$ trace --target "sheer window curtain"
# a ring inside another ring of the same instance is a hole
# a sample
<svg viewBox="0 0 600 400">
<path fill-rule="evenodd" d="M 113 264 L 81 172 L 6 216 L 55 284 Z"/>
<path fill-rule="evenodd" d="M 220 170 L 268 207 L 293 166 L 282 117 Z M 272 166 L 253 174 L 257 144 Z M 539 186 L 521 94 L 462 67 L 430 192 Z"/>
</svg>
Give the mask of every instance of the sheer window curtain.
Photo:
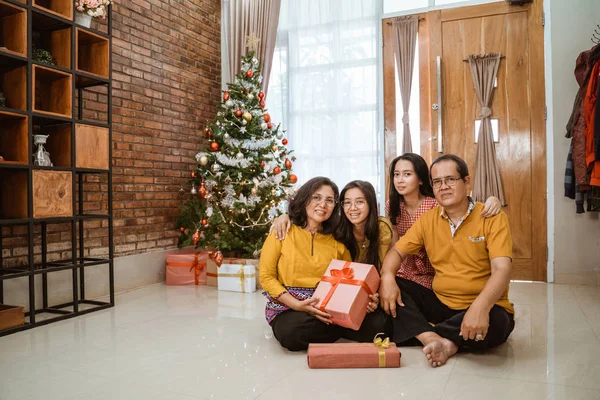
<svg viewBox="0 0 600 400">
<path fill-rule="evenodd" d="M 290 147 L 297 158 L 294 169 L 300 184 L 315 176 L 328 176 L 341 187 L 352 180 L 358 179 L 370 181 L 380 193 L 380 175 L 384 169 L 379 164 L 378 111 L 377 71 L 378 65 L 377 37 L 380 20 L 380 2 L 376 0 L 282 0 L 276 45 L 273 60 L 267 106 L 272 117 L 286 129 Z"/>
</svg>

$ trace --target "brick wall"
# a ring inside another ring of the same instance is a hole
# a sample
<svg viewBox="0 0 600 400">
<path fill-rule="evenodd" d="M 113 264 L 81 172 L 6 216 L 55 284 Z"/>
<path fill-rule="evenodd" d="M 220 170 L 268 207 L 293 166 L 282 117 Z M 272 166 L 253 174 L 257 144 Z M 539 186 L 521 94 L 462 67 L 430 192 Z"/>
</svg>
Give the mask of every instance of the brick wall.
<svg viewBox="0 0 600 400">
<path fill-rule="evenodd" d="M 216 104 L 220 98 L 220 14 L 220 0 L 133 0 L 129 2 L 117 1 L 113 9 L 113 168 L 113 198 L 115 255 L 120 256 L 176 246 L 178 233 L 173 227 L 181 201 L 177 192 L 187 179 L 193 163 L 192 158 L 205 142 L 200 136 L 206 121 L 215 118 Z M 26 227 L 4 227 L 2 249 L 5 266 L 17 265 L 26 262 L 26 249 L 21 247 L 27 231 Z M 71 224 L 54 224 L 49 227 L 49 260 L 70 257 Z M 107 203 L 106 180 L 104 176 L 86 176 L 86 210 L 105 210 Z M 86 254 L 98 255 L 107 253 L 107 229 L 101 221 L 85 222 Z M 84 90 L 84 117 L 89 120 L 106 120 L 107 110 L 106 89 Z M 35 253 L 39 254 L 39 227 L 36 227 Z M 94 22 L 96 29 L 105 30 L 107 26 Z"/>
</svg>

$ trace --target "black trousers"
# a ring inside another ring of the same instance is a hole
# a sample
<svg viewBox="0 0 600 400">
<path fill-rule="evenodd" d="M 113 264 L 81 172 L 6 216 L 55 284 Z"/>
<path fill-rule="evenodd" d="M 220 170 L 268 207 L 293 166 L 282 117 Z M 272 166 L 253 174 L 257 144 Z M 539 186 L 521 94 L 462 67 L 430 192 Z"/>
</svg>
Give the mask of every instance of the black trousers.
<svg viewBox="0 0 600 400">
<path fill-rule="evenodd" d="M 405 307 L 396 306 L 396 318 L 392 318 L 393 334 L 393 341 L 399 345 L 409 346 L 422 344 L 414 337 L 425 332 L 434 332 L 442 337 L 450 340 L 456 344 L 460 351 L 472 351 L 477 352 L 498 346 L 506 341 L 514 328 L 514 316 L 501 307 L 496 305 L 490 310 L 488 332 L 484 340 L 479 341 L 471 340 L 465 340 L 459 335 L 463 319 L 467 310 L 455 310 L 448 307 L 439 300 L 433 291 L 415 282 L 397 277 L 396 281 L 401 291 L 402 299 Z M 431 326 L 430 322 L 436 325 Z"/>
<path fill-rule="evenodd" d="M 318 320 L 307 313 L 291 310 L 286 311 L 275 317 L 271 324 L 275 338 L 280 342 L 282 346 L 291 351 L 302 351 L 308 348 L 309 343 L 332 343 L 341 338 L 347 339 L 359 342 L 372 342 L 375 336 L 379 333 L 384 333 L 385 337 L 391 337 L 391 321 L 381 309 L 377 309 L 375 312 L 367 314 L 359 330 L 357 331 L 332 324 L 328 325 Z"/>
</svg>

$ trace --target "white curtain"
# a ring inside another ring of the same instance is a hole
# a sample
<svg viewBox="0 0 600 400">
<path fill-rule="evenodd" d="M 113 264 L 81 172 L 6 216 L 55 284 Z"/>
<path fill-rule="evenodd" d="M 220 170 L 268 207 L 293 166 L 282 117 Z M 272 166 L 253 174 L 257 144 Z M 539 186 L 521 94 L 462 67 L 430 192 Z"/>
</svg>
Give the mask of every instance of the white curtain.
<svg viewBox="0 0 600 400">
<path fill-rule="evenodd" d="M 379 180 L 382 169 L 379 163 L 377 71 L 378 61 L 377 41 L 380 7 L 379 0 L 282 0 L 276 46 L 273 61 L 267 107 L 274 120 L 282 123 L 282 127 L 287 130 L 288 146 L 293 149 L 297 160 L 294 164 L 294 173 L 298 176 L 300 184 L 315 176 L 327 176 L 336 182 L 341 188 L 351 180 L 359 179 L 371 182 L 377 191 L 381 191 Z"/>
</svg>

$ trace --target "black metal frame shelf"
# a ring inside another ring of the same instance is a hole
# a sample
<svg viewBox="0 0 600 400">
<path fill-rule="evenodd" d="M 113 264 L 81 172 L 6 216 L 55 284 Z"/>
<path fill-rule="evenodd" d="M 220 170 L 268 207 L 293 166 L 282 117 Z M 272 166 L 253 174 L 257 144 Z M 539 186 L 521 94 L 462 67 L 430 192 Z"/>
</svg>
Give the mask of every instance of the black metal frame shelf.
<svg viewBox="0 0 600 400">
<path fill-rule="evenodd" d="M 68 12 L 61 11 L 64 15 L 34 5 L 34 0 L 2 0 L 23 9 L 27 14 L 27 58 L 11 52 L 0 51 L 0 71 L 25 66 L 27 70 L 27 110 L 0 107 L 0 111 L 21 115 L 28 118 L 28 155 L 34 153 L 33 132 L 34 126 L 48 127 L 54 125 L 69 124 L 70 128 L 71 166 L 53 167 L 34 167 L 31 157 L 26 163 L 0 163 L 0 172 L 7 174 L 23 174 L 27 180 L 27 218 L 0 218 L 0 304 L 5 300 L 4 282 L 13 279 L 28 279 L 28 300 L 25 325 L 0 331 L 0 337 L 39 326 L 112 307 L 115 303 L 112 198 L 112 169 L 76 168 L 76 124 L 91 125 L 108 129 L 108 166 L 112 164 L 112 71 L 109 66 L 107 78 L 76 70 L 76 30 L 92 33 L 108 40 L 108 66 L 112 64 L 112 6 L 108 10 L 107 32 L 80 26 L 75 21 L 65 18 Z M 34 206 L 32 174 L 36 171 L 65 171 L 71 173 L 73 216 L 34 218 Z M 70 94 L 72 98 L 71 107 L 71 117 L 34 111 L 33 85 L 32 72 L 35 65 L 71 75 Z M 70 68 L 41 63 L 32 59 L 33 32 L 46 33 L 70 28 L 70 56 Z M 83 193 L 82 176 L 87 174 L 102 174 L 108 177 L 108 210 L 106 214 L 83 213 Z M 3 258 L 3 227 L 27 226 L 26 232 L 22 235 L 28 249 L 25 265 L 6 267 Z M 83 90 L 96 86 L 106 86 L 108 90 L 108 107 L 106 123 L 83 120 Z M 47 225 L 69 223 L 71 249 L 64 259 L 48 261 Z M 101 226 L 108 231 L 108 256 L 86 256 L 84 228 L 85 221 L 108 221 Z M 108 266 L 108 284 L 109 292 L 107 301 L 86 299 L 84 269 L 95 266 Z M 67 299 L 73 299 L 59 305 L 49 304 L 49 295 L 53 288 L 49 286 L 48 275 L 59 271 L 72 271 L 72 290 Z M 41 308 L 36 306 L 36 278 L 42 279 Z M 41 239 L 41 262 L 39 253 L 34 254 L 34 242 Z M 77 12 L 72 1 L 73 15 Z M 50 318 L 39 314 L 53 314 Z"/>
</svg>

